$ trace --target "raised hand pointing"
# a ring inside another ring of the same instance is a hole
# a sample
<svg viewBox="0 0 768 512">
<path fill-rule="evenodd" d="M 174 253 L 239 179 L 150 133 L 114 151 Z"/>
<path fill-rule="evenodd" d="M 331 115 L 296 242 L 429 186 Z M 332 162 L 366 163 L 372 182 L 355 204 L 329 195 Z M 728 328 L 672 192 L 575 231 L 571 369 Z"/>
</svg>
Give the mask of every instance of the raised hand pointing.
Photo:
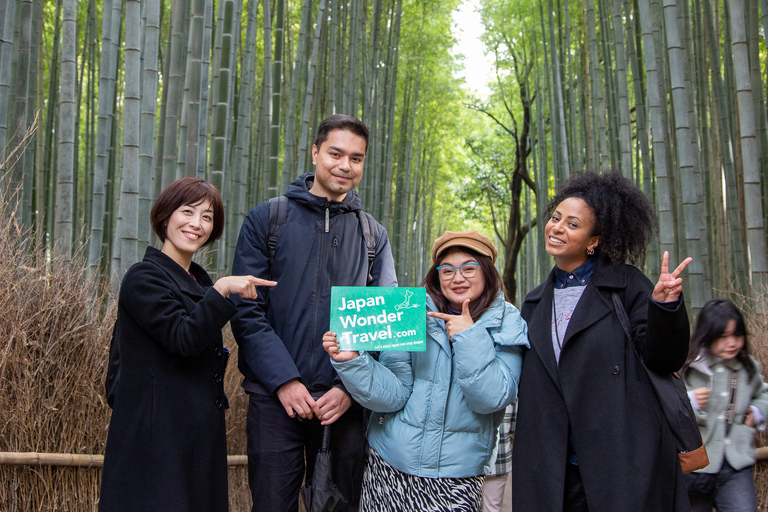
<svg viewBox="0 0 768 512">
<path fill-rule="evenodd" d="M 474 323 L 469 311 L 469 306 L 470 300 L 466 299 L 462 305 L 462 311 L 461 315 L 453 315 L 436 312 L 428 312 L 427 315 L 436 318 L 444 320 L 446 324 L 445 328 L 450 340 L 456 334 L 472 326 Z"/>
</svg>

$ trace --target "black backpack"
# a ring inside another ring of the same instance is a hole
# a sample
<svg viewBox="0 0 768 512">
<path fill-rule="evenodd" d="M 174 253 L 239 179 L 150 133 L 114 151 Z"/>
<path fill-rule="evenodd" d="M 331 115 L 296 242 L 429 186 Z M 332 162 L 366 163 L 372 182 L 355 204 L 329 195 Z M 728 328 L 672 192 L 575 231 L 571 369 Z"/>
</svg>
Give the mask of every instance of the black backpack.
<svg viewBox="0 0 768 512">
<path fill-rule="evenodd" d="M 268 244 L 270 255 L 270 263 L 274 260 L 275 250 L 278 239 L 286 223 L 287 217 L 288 199 L 285 195 L 269 198 L 269 233 Z M 379 241 L 379 232 L 377 224 L 373 216 L 361 210 L 357 210 L 356 212 L 366 246 L 368 257 L 368 269 L 367 284 L 370 285 L 372 278 L 371 274 L 375 255 L 375 249 Z"/>
</svg>

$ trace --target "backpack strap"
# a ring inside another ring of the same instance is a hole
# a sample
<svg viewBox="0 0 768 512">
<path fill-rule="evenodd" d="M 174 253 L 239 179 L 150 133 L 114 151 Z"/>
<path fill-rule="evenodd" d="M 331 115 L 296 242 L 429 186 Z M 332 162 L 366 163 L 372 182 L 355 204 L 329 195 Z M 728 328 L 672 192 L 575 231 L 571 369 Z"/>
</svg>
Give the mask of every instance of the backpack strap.
<svg viewBox="0 0 768 512">
<path fill-rule="evenodd" d="M 274 259 L 277 241 L 286 223 L 287 219 L 288 198 L 284 195 L 275 197 L 269 199 L 269 232 L 268 245 L 270 257 L 270 264 Z M 379 233 L 378 226 L 374 218 L 366 212 L 359 210 L 356 212 L 366 246 L 368 257 L 368 267 L 367 284 L 372 283 L 372 269 L 375 256 L 375 250 L 379 240 Z"/>
<path fill-rule="evenodd" d="M 367 250 L 368 258 L 368 267 L 367 284 L 370 285 L 372 281 L 372 269 L 375 256 L 375 250 L 379 240 L 379 232 L 377 224 L 374 218 L 369 214 L 361 210 L 357 210 L 356 213 L 361 227 Z"/>
<path fill-rule="evenodd" d="M 287 215 L 288 198 L 284 195 L 275 197 L 269 199 L 269 232 L 268 245 L 270 256 L 270 263 L 274 258 L 277 241 L 286 223 Z"/>
</svg>

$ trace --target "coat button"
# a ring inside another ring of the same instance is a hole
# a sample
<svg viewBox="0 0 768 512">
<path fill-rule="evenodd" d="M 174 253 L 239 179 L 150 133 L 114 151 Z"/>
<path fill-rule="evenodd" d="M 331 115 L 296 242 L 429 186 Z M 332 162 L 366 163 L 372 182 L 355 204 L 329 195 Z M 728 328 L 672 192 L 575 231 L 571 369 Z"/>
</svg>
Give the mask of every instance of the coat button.
<svg viewBox="0 0 768 512">
<path fill-rule="evenodd" d="M 214 350 L 216 357 L 221 357 L 222 353 L 222 352 L 221 348 L 217 347 Z"/>
<path fill-rule="evenodd" d="M 224 404 L 223 404 L 222 400 L 218 399 L 216 399 L 215 402 L 216 407 L 219 409 L 221 409 L 222 408 Z"/>
<path fill-rule="evenodd" d="M 614 366 L 612 370 L 612 372 L 614 375 L 618 375 L 620 374 L 620 370 L 619 366 Z"/>
<path fill-rule="evenodd" d="M 218 373 L 214 375 L 214 382 L 217 383 L 221 383 L 222 381 L 222 376 Z"/>
</svg>

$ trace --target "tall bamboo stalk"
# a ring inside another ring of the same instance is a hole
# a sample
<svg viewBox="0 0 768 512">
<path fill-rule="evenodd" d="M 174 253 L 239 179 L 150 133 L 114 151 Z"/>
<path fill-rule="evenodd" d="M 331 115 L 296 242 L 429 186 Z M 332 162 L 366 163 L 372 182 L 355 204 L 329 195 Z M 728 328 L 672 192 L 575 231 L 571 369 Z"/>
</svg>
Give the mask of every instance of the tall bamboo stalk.
<svg viewBox="0 0 768 512">
<path fill-rule="evenodd" d="M 276 10 L 275 23 L 273 28 L 274 38 L 274 55 L 272 61 L 272 82 L 270 140 L 269 155 L 269 196 L 278 196 L 281 179 L 279 165 L 281 131 L 281 104 L 282 94 L 285 20 L 285 0 L 276 0 Z"/>
<path fill-rule="evenodd" d="M 200 156 L 200 127 L 201 117 L 207 117 L 207 111 L 201 108 L 203 61 L 206 55 L 210 53 L 210 47 L 203 46 L 204 41 L 206 11 L 209 0 L 194 0 L 191 4 L 192 10 L 187 47 L 188 47 L 187 61 L 185 77 L 185 100 L 182 106 L 183 128 L 179 130 L 180 140 L 184 145 L 180 145 L 178 152 L 179 156 L 183 157 L 180 161 L 183 165 L 183 176 L 196 177 L 200 166 L 198 160 Z"/>
<path fill-rule="evenodd" d="M 732 0 L 730 4 L 731 9 L 730 23 L 732 39 L 733 68 L 735 76 L 739 124 L 744 177 L 744 196 L 745 212 L 751 267 L 750 272 L 753 289 L 759 292 L 766 290 L 768 285 L 768 257 L 766 253 L 766 247 L 761 197 L 761 190 L 758 145 L 756 138 L 756 126 L 749 71 L 749 61 L 745 25 L 744 0 Z"/>
<path fill-rule="evenodd" d="M 665 105 L 659 84 L 662 79 L 657 72 L 657 65 L 656 46 L 652 31 L 655 20 L 651 13 L 649 0 L 639 0 L 638 3 L 644 48 L 645 68 L 647 80 L 647 91 L 653 141 L 653 160 L 656 179 L 656 194 L 659 224 L 660 250 L 669 252 L 672 261 L 678 260 L 675 250 L 674 239 L 674 223 L 671 205 L 668 176 L 669 172 L 667 153 L 666 123 L 664 116 Z"/>
<path fill-rule="evenodd" d="M 323 25 L 325 8 L 325 0 L 320 0 L 318 11 L 315 31 L 306 85 L 306 93 L 303 100 L 301 114 L 300 130 L 298 154 L 298 168 L 300 171 L 305 169 L 307 165 L 307 161 L 310 107 L 313 99 L 314 83 L 318 53 L 320 41 L 320 33 Z"/>
<path fill-rule="evenodd" d="M 311 0 L 303 0 L 301 12 L 301 17 L 300 28 L 293 71 L 291 78 L 291 91 L 284 135 L 284 155 L 283 160 L 284 170 L 292 175 L 296 173 L 295 163 L 296 153 L 296 118 L 300 86 L 303 78 L 304 62 L 306 60 L 305 49 L 309 38 L 311 18 Z"/>
<path fill-rule="evenodd" d="M 101 270 L 103 244 L 108 243 L 109 238 L 105 238 L 105 225 L 106 197 L 114 116 L 116 76 L 117 72 L 117 49 L 122 8 L 122 2 L 115 0 L 104 0 L 102 8 L 102 53 L 99 71 L 99 87 L 96 156 L 93 187 L 92 219 L 88 253 L 88 268 L 90 275 L 98 276 Z"/>
<path fill-rule="evenodd" d="M 13 50 L 13 26 L 15 18 L 16 0 L 0 0 L 0 30 L 0 195 L 5 188 L 5 183 L 10 176 L 6 176 L 7 170 L 5 166 L 6 158 L 8 107 L 8 102 L 10 95 L 11 77 L 11 66 Z"/>
<path fill-rule="evenodd" d="M 121 211 L 120 222 L 120 267 L 111 269 L 121 277 L 139 258 L 138 249 L 139 169 L 140 165 L 139 136 L 141 119 L 140 102 L 140 86 L 141 70 L 140 53 L 141 7 L 140 0 L 125 0 L 125 79 L 123 125 L 123 169 L 121 183 L 120 207 Z"/>
<path fill-rule="evenodd" d="M 694 159 L 692 154 L 691 135 L 688 113 L 688 95 L 692 93 L 685 85 L 684 73 L 686 64 L 683 53 L 685 51 L 679 33 L 677 19 L 677 7 L 674 0 L 663 0 L 664 24 L 669 62 L 676 143 L 678 162 L 677 166 L 682 182 L 683 209 L 685 222 L 686 254 L 694 259 L 689 266 L 689 279 L 693 311 L 697 311 L 704 305 L 706 294 L 704 287 L 704 266 L 698 220 L 699 210 L 699 198 L 697 198 L 694 171 Z"/>
<path fill-rule="evenodd" d="M 77 42 L 76 27 L 77 0 L 62 0 L 62 51 L 59 115 L 57 175 L 56 218 L 56 227 L 55 236 L 57 253 L 69 259 L 72 253 L 72 224 L 73 208 L 72 197 L 73 193 L 74 141 L 75 114 L 74 110 L 76 71 L 76 46 Z"/>
<path fill-rule="evenodd" d="M 598 44 L 596 32 L 596 26 L 593 0 L 587 0 L 586 17 L 587 15 L 587 26 L 589 38 L 590 79 L 590 87 L 593 109 L 593 125 L 595 132 L 596 143 L 593 152 L 596 154 L 595 161 L 599 161 L 602 168 L 610 168 L 610 154 L 606 137 L 605 121 L 606 117 L 605 101 L 602 89 L 601 72 L 601 68 L 598 55 Z"/>
<path fill-rule="evenodd" d="M 248 6 L 245 44 L 243 46 L 243 64 L 238 115 L 237 131 L 232 159 L 232 182 L 233 200 L 230 204 L 228 209 L 230 232 L 232 236 L 228 237 L 226 262 L 231 261 L 234 254 L 237 238 L 235 234 L 239 233 L 247 207 L 247 202 L 249 153 L 247 149 L 251 139 L 251 131 L 253 112 L 253 99 L 255 95 L 255 54 L 258 4 L 257 0 L 248 0 Z"/>
<path fill-rule="evenodd" d="M 31 43 L 32 0 L 20 0 L 16 13 L 18 24 L 17 40 L 14 46 L 16 57 L 12 92 L 13 96 L 12 118 L 9 122 L 12 132 L 9 142 L 9 148 L 21 148 L 26 138 L 27 130 L 28 88 L 30 73 L 29 59 L 30 55 Z M 16 218 L 20 225 L 25 228 L 31 225 L 31 215 L 30 204 L 25 205 L 23 199 L 32 191 L 23 189 L 24 181 L 24 173 L 26 169 L 26 151 L 17 150 L 9 162 L 12 179 L 10 189 L 14 192 L 10 198 L 14 205 Z M 73 88 L 71 97 L 75 97 Z"/>
<path fill-rule="evenodd" d="M 160 13 L 161 5 L 159 0 L 147 0 L 144 7 L 145 17 L 142 54 L 140 131 L 139 138 L 139 197 L 138 220 L 138 245 L 137 249 L 139 257 L 144 252 L 151 239 L 151 225 L 149 217 L 153 195 L 153 189 L 152 185 L 154 162 L 154 149 L 157 107 L 158 69 L 158 59 L 160 24 Z"/>
<path fill-rule="evenodd" d="M 555 41 L 554 22 L 552 0 L 549 0 L 549 24 L 550 46 L 553 76 L 553 84 L 555 107 L 555 112 L 551 114 L 552 129 L 554 134 L 556 130 L 558 135 L 555 149 L 560 153 L 559 166 L 555 171 L 561 173 L 561 177 L 566 178 L 570 175 L 570 167 L 563 100 L 562 85 L 562 81 L 560 71 L 560 65 Z"/>
<path fill-rule="evenodd" d="M 626 47 L 625 43 L 623 17 L 622 0 L 613 0 L 612 14 L 613 26 L 614 49 L 616 60 L 616 81 L 618 88 L 617 92 L 619 123 L 620 155 L 620 168 L 623 175 L 629 179 L 633 179 L 632 158 L 632 139 L 630 125 L 629 101 L 627 67 Z"/>
<path fill-rule="evenodd" d="M 181 114 L 181 102 L 183 95 L 183 82 L 185 55 L 185 30 L 188 1 L 184 0 L 172 0 L 171 15 L 169 66 L 169 74 L 163 80 L 167 82 L 168 92 L 165 113 L 163 160 L 161 184 L 161 189 L 165 189 L 172 182 L 176 179 L 176 170 L 179 122 Z"/>
</svg>

